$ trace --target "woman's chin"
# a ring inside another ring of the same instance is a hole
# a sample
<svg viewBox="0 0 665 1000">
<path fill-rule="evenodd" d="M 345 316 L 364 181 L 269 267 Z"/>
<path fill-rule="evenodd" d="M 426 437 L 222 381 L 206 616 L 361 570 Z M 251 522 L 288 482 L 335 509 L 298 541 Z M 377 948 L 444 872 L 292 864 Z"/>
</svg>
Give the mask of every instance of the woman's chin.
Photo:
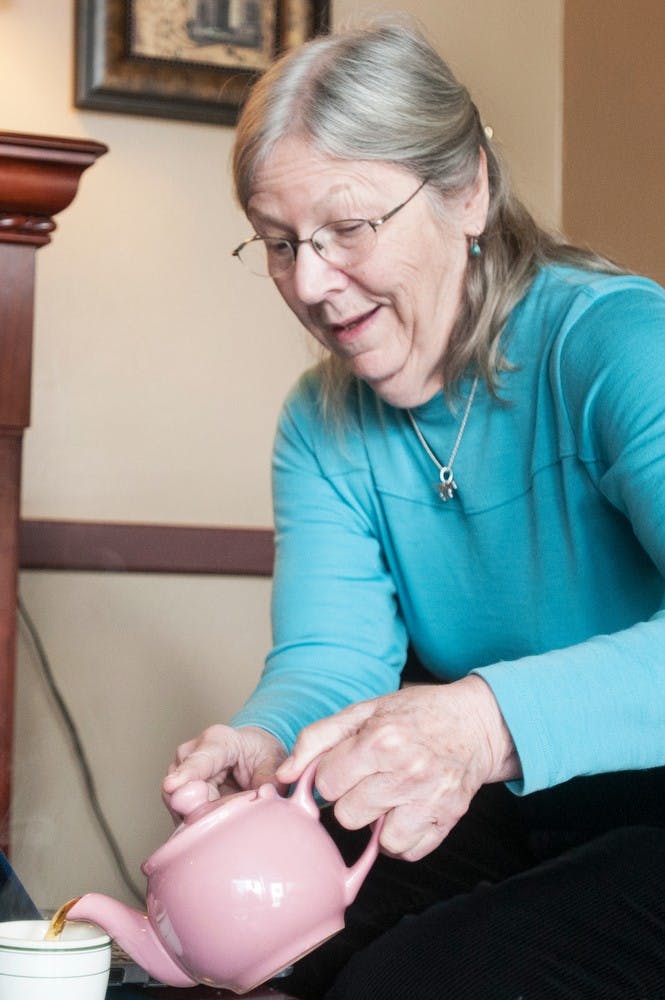
<svg viewBox="0 0 665 1000">
<path fill-rule="evenodd" d="M 402 371 L 395 372 L 388 374 L 357 370 L 352 366 L 353 373 L 368 384 L 371 389 L 386 403 L 396 408 L 404 409 L 417 407 L 429 401 L 442 387 L 442 381 L 431 379 L 424 381 L 406 377 Z"/>
</svg>

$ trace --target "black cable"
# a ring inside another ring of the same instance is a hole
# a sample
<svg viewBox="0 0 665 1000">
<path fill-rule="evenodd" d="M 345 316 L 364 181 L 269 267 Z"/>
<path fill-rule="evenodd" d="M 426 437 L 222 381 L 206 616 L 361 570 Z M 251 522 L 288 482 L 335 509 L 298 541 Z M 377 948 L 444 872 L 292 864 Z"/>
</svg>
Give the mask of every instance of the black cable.
<svg viewBox="0 0 665 1000">
<path fill-rule="evenodd" d="M 75 723 L 58 687 L 49 660 L 38 632 L 32 619 L 19 596 L 17 601 L 19 614 L 34 646 L 42 672 L 50 692 L 54 699 L 67 729 L 83 779 L 92 810 L 112 854 L 121 878 L 129 890 L 138 901 L 143 905 L 145 895 L 134 882 L 129 872 L 116 839 L 102 810 L 91 769 Z"/>
</svg>

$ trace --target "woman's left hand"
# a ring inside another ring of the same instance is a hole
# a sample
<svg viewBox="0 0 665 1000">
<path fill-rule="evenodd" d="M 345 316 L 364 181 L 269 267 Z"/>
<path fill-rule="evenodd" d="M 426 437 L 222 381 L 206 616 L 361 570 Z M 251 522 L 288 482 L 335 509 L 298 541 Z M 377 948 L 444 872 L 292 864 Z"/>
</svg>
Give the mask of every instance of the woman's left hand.
<svg viewBox="0 0 665 1000">
<path fill-rule="evenodd" d="M 446 685 L 419 685 L 351 706 L 302 730 L 291 755 L 276 771 L 278 779 L 286 784 L 296 780 L 310 761 L 322 754 L 316 773 L 316 788 L 325 799 L 335 803 L 335 817 L 345 828 L 358 829 L 386 814 L 379 844 L 385 853 L 407 860 L 418 860 L 436 848 L 467 810 L 472 799 L 482 784 L 519 777 L 520 767 L 511 738 L 490 687 L 476 674 Z"/>
</svg>

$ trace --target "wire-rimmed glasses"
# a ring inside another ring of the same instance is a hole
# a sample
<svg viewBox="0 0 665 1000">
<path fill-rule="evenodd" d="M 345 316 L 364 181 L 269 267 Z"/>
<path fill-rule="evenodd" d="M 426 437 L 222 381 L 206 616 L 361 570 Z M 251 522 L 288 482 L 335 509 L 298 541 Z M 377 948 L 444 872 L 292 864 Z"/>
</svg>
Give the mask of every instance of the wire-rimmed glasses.
<svg viewBox="0 0 665 1000">
<path fill-rule="evenodd" d="M 363 262 L 372 252 L 376 244 L 378 228 L 392 218 L 415 197 L 428 181 L 427 177 L 408 198 L 378 219 L 344 219 L 325 224 L 314 231 L 309 238 L 291 240 L 284 237 L 267 237 L 256 234 L 244 241 L 231 252 L 255 275 L 276 278 L 283 277 L 294 265 L 300 244 L 308 243 L 321 258 L 330 264 L 343 270 L 352 268 Z"/>
</svg>

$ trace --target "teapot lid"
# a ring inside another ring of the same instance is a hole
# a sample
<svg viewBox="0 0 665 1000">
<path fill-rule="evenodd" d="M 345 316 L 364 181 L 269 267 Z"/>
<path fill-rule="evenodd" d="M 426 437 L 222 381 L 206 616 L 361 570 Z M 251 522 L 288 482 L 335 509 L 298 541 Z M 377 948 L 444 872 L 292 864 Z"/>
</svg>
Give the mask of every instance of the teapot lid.
<svg viewBox="0 0 665 1000">
<path fill-rule="evenodd" d="M 174 810 L 183 816 L 183 820 L 166 842 L 153 853 L 140 867 L 147 877 L 157 868 L 173 860 L 184 850 L 190 850 L 201 837 L 220 824 L 233 819 L 246 809 L 252 803 L 262 799 L 282 799 L 273 785 L 265 784 L 256 789 L 240 792 L 212 801 L 208 800 L 209 785 L 204 781 L 196 780 L 187 783 L 173 793 L 171 803 Z"/>
</svg>

